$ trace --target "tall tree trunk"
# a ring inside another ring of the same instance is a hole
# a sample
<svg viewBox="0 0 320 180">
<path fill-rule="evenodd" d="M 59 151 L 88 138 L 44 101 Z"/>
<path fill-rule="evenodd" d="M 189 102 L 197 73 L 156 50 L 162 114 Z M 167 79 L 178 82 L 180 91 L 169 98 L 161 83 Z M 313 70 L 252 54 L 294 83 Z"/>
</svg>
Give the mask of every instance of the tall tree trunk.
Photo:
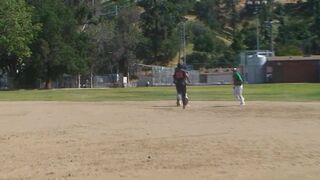
<svg viewBox="0 0 320 180">
<path fill-rule="evenodd" d="M 47 89 L 50 89 L 51 87 L 51 83 L 50 79 L 46 79 L 45 82 L 45 87 L 43 88 Z"/>
<path fill-rule="evenodd" d="M 48 89 L 52 88 L 51 87 L 51 83 L 50 70 L 50 66 L 51 65 L 47 64 L 47 70 L 45 80 L 45 87 L 43 88 Z"/>
<path fill-rule="evenodd" d="M 16 83 L 17 75 L 17 66 L 18 60 L 17 62 L 17 57 L 13 56 L 9 56 L 7 59 L 7 62 L 8 66 L 7 64 L 8 69 L 7 67 L 8 79 L 8 87 L 9 89 L 13 89 L 17 87 L 17 81 Z"/>
</svg>

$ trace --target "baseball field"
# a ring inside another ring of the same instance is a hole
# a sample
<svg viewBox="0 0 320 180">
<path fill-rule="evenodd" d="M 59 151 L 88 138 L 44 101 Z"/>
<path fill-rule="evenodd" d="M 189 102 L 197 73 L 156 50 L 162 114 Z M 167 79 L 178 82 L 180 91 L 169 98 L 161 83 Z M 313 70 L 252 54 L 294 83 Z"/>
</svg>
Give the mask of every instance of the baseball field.
<svg viewBox="0 0 320 180">
<path fill-rule="evenodd" d="M 244 90 L 247 105 L 241 106 L 233 99 L 230 85 L 214 86 L 197 86 L 187 87 L 191 103 L 185 110 L 175 106 L 175 87 L 157 87 L 102 89 L 72 89 L 0 91 L 0 179 L 92 179 L 125 180 L 198 180 L 227 179 L 244 180 L 253 179 L 318 180 L 320 175 L 320 83 L 315 84 L 269 84 L 245 85 Z"/>
</svg>

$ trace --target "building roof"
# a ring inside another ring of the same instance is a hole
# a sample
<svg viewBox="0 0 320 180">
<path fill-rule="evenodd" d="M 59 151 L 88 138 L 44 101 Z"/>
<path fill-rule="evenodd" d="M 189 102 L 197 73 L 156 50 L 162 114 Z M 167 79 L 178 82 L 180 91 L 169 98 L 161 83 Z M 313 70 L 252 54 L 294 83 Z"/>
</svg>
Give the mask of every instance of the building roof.
<svg viewBox="0 0 320 180">
<path fill-rule="evenodd" d="M 320 62 L 320 55 L 313 55 L 311 56 L 277 56 L 267 57 L 267 61 L 302 61 L 315 60 L 319 60 Z"/>
</svg>

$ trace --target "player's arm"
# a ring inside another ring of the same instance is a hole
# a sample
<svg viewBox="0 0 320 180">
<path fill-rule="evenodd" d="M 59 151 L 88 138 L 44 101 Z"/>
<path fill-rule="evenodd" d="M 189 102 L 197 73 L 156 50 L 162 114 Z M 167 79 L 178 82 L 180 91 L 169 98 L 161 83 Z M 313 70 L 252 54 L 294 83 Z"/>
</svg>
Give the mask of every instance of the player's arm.
<svg viewBox="0 0 320 180">
<path fill-rule="evenodd" d="M 176 76 L 176 71 L 173 76 L 173 83 L 176 84 L 177 83 Z"/>
<path fill-rule="evenodd" d="M 186 80 L 188 83 L 191 83 L 189 76 L 189 74 L 186 70 L 185 72 Z"/>
<path fill-rule="evenodd" d="M 235 80 L 235 75 L 233 73 L 232 78 L 232 82 L 233 90 L 235 88 L 235 84 L 236 78 Z"/>
</svg>

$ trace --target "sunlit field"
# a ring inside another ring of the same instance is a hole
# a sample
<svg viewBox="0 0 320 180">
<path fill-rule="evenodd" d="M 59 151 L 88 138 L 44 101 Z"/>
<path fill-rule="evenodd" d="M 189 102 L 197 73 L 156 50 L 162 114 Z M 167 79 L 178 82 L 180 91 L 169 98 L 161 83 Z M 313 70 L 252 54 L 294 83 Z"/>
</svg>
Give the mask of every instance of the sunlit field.
<svg viewBox="0 0 320 180">
<path fill-rule="evenodd" d="M 15 90 L 5 91 L 7 90 L 0 91 L 0 100 L 3 101 L 79 101 L 149 101 L 170 100 L 175 99 L 175 89 L 173 85 L 169 87 L 149 87 L 127 88 L 88 89 L 62 89 L 40 90 Z M 244 84 L 244 95 L 247 101 L 320 101 L 320 83 L 300 83 L 296 84 Z M 234 100 L 232 93 L 232 85 L 216 85 L 214 86 L 188 86 L 188 93 L 191 101 L 229 101 Z"/>
<path fill-rule="evenodd" d="M 208 86 L 188 86 L 188 93 L 191 101 L 185 110 L 175 105 L 175 87 L 110 88 L 106 89 L 62 89 L 40 90 L 0 90 L 0 145 L 1 149 L 0 160 L 6 163 L 0 163 L 0 179 L 98 179 L 127 180 L 159 180 L 166 179 L 175 180 L 248 179 L 315 179 L 319 178 L 320 151 L 319 131 L 320 125 L 320 84 L 260 84 L 250 85 L 246 84 L 244 90 L 246 105 L 242 106 L 233 98 L 231 85 Z"/>
</svg>

